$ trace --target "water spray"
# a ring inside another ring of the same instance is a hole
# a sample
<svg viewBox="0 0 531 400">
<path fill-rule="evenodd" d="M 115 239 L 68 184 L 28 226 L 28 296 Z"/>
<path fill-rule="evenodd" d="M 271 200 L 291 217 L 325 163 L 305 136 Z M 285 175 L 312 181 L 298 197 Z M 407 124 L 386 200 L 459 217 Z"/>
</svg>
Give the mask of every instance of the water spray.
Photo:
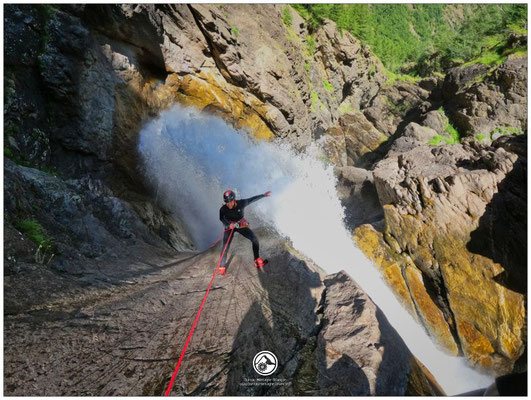
<svg viewBox="0 0 531 400">
<path fill-rule="evenodd" d="M 151 183 L 161 202 L 187 224 L 198 250 L 205 249 L 214 241 L 221 228 L 218 211 L 222 203 L 222 193 L 228 189 L 235 190 L 239 197 L 249 197 L 272 189 L 274 195 L 266 202 L 258 202 L 253 207 L 254 214 L 265 224 L 272 226 L 283 236 L 291 241 L 294 248 L 312 260 L 329 274 L 345 270 L 378 306 L 412 352 L 433 374 L 449 396 L 488 386 L 493 378 L 481 374 L 468 366 L 465 358 L 449 356 L 433 342 L 425 331 L 403 307 L 372 264 L 356 246 L 344 223 L 345 214 L 336 190 L 337 181 L 332 166 L 317 158 L 318 148 L 312 145 L 305 153 L 296 152 L 286 143 L 258 142 L 245 133 L 239 132 L 218 117 L 202 114 L 196 110 L 175 106 L 144 126 L 139 137 L 139 150 L 143 160 L 146 179 Z M 322 242 L 324 233 L 326 238 L 326 246 Z"/>
</svg>

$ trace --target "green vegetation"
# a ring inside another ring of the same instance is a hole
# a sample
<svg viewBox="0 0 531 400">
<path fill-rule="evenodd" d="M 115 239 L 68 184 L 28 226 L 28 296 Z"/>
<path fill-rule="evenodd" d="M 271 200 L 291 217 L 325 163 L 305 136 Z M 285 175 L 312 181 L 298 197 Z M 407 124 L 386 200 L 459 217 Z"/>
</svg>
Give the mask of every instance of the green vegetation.
<svg viewBox="0 0 531 400">
<path fill-rule="evenodd" d="M 318 107 L 320 102 L 317 92 L 313 91 L 311 91 L 311 103 L 312 101 L 311 110 L 312 112 L 316 112 L 316 107 Z"/>
<path fill-rule="evenodd" d="M 433 139 L 428 142 L 428 144 L 433 145 L 438 145 L 442 142 L 445 142 L 447 144 L 459 144 L 460 142 L 460 136 L 457 130 L 450 124 L 448 124 L 445 129 L 445 131 L 449 133 L 451 137 L 450 138 L 445 136 L 440 135 L 436 135 Z"/>
<path fill-rule="evenodd" d="M 43 252 L 53 252 L 54 244 L 38 221 L 30 219 L 24 219 L 18 221 L 15 225 L 20 231 L 41 248 Z"/>
<path fill-rule="evenodd" d="M 57 169 L 55 167 L 41 166 L 36 168 L 40 170 L 40 171 L 45 172 L 56 177 L 59 177 L 59 173 Z"/>
<path fill-rule="evenodd" d="M 306 43 L 307 41 L 307 48 L 310 56 L 314 56 L 313 55 L 315 52 L 315 47 L 316 45 L 314 37 L 310 35 L 308 35 L 307 38 Z"/>
<path fill-rule="evenodd" d="M 449 122 L 448 122 L 444 130 L 446 132 L 450 134 L 451 138 L 446 141 L 447 143 L 452 144 L 458 144 L 460 141 L 461 137 L 459 133 L 455 127 Z"/>
<path fill-rule="evenodd" d="M 325 89 L 329 92 L 334 92 L 334 88 L 324 77 L 323 80 L 323 84 Z"/>
<path fill-rule="evenodd" d="M 388 70 L 386 70 L 386 72 L 388 79 L 386 82 L 387 85 L 391 85 L 398 81 L 409 82 L 413 83 L 417 82 L 421 80 L 421 78 L 405 74 L 398 74 Z"/>
<path fill-rule="evenodd" d="M 435 146 L 440 144 L 441 142 L 446 140 L 447 138 L 443 136 L 439 135 L 436 135 L 433 139 L 428 142 L 429 145 L 431 145 Z"/>
<path fill-rule="evenodd" d="M 494 140 L 500 136 L 515 135 L 521 135 L 525 133 L 519 128 L 507 126 L 503 127 L 499 127 L 495 129 L 491 132 L 486 134 L 478 134 L 473 137 L 480 142 L 487 140 L 489 141 Z"/>
<path fill-rule="evenodd" d="M 509 55 L 513 54 L 517 55 L 526 56 L 527 54 L 527 47 L 511 47 L 507 39 L 503 41 L 495 43 L 490 46 L 483 51 L 481 55 L 463 64 L 465 66 L 475 64 L 483 64 L 494 67 L 499 65 L 506 61 Z"/>
<path fill-rule="evenodd" d="M 309 62 L 305 62 L 305 70 L 308 72 L 310 72 L 310 67 L 311 67 Z"/>
<path fill-rule="evenodd" d="M 498 133 L 502 135 L 521 135 L 525 133 L 521 130 L 522 129 L 511 127 L 500 127 L 493 130 L 490 135 L 491 137 L 497 133 Z"/>
<path fill-rule="evenodd" d="M 314 14 L 311 9 L 311 5 L 297 4 L 291 4 L 291 7 L 295 9 L 307 23 L 310 30 L 314 30 L 318 27 L 320 22 Z"/>
<path fill-rule="evenodd" d="M 318 107 L 322 111 L 326 110 L 326 107 L 319 97 L 318 93 L 312 90 L 311 93 L 311 106 L 310 108 L 312 112 L 316 112 Z"/>
<path fill-rule="evenodd" d="M 354 112 L 355 110 L 353 106 L 349 103 L 344 102 L 339 106 L 338 111 L 340 115 L 343 115 Z"/>
<path fill-rule="evenodd" d="M 292 26 L 292 16 L 291 11 L 289 6 L 285 6 L 282 11 L 282 20 L 285 26 L 290 27 Z"/>
<path fill-rule="evenodd" d="M 446 132 L 451 136 L 449 137 L 440 135 L 436 135 L 433 139 L 428 142 L 428 144 L 433 145 L 438 145 L 442 142 L 445 142 L 447 144 L 459 144 L 461 140 L 461 135 L 448 119 L 445 114 L 443 107 L 439 107 L 438 111 L 446 120 L 446 124 L 444 130 Z"/>
<path fill-rule="evenodd" d="M 384 101 L 395 111 L 401 114 L 405 113 L 408 109 L 408 105 L 404 103 L 398 104 L 396 104 L 389 99 L 388 97 L 384 96 L 383 97 Z"/>
<path fill-rule="evenodd" d="M 326 18 L 336 22 L 339 29 L 348 31 L 364 43 L 370 45 L 372 50 L 382 61 L 387 69 L 395 73 L 404 72 L 413 75 L 428 75 L 436 71 L 440 72 L 459 63 L 470 61 L 485 56 L 484 62 L 497 62 L 494 56 L 485 54 L 495 43 L 502 42 L 513 32 L 517 34 L 526 34 L 527 18 L 527 4 L 294 4 L 293 6 L 308 23 L 311 32 Z"/>
<path fill-rule="evenodd" d="M 232 27 L 231 32 L 236 38 L 239 34 L 239 32 L 238 28 L 234 27 Z"/>
</svg>

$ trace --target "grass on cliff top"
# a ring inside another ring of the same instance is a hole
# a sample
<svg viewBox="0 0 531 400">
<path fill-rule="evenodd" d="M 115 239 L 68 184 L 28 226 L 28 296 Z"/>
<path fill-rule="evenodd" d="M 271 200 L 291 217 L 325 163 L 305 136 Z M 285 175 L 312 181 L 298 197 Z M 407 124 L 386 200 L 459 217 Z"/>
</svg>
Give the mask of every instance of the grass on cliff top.
<svg viewBox="0 0 531 400">
<path fill-rule="evenodd" d="M 18 221 L 15 225 L 19 230 L 31 240 L 39 246 L 46 252 L 52 252 L 54 247 L 53 241 L 48 237 L 45 230 L 38 221 L 30 219 L 23 219 Z"/>
<path fill-rule="evenodd" d="M 527 56 L 527 47 L 510 47 L 507 40 L 502 41 L 493 41 L 487 42 L 488 48 L 482 52 L 482 54 L 476 58 L 463 64 L 462 67 L 477 64 L 482 64 L 493 67 L 500 65 L 505 62 L 510 55 L 523 56 Z"/>
<path fill-rule="evenodd" d="M 390 86 L 391 85 L 398 81 L 403 82 L 407 82 L 414 83 L 418 82 L 422 80 L 422 78 L 409 75 L 405 74 L 401 74 L 395 73 L 389 70 L 385 69 L 386 74 L 388 78 L 388 79 L 385 84 Z"/>
</svg>

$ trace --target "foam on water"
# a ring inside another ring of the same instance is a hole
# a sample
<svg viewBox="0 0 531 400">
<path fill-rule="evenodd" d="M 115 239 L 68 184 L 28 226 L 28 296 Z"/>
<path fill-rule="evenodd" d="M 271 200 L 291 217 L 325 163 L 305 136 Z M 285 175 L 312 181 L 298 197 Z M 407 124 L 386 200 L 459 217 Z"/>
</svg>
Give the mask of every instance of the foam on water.
<svg viewBox="0 0 531 400">
<path fill-rule="evenodd" d="M 382 279 L 377 270 L 356 246 L 344 224 L 344 210 L 337 196 L 336 181 L 332 166 L 327 166 L 316 157 L 317 150 L 311 147 L 306 153 L 296 153 L 287 144 L 257 142 L 245 134 L 238 132 L 219 118 L 202 114 L 193 109 L 186 109 L 175 106 L 144 126 L 140 134 L 139 149 L 144 165 L 144 174 L 155 190 L 159 200 L 185 222 L 198 248 L 205 249 L 218 237 L 223 228 L 219 220 L 219 208 L 222 204 L 222 193 L 229 188 L 235 191 L 240 199 L 272 190 L 273 196 L 254 203 L 246 212 L 246 216 L 253 215 L 252 223 L 255 227 L 258 221 L 271 226 L 291 241 L 295 248 L 310 258 L 328 273 L 344 270 L 355 280 L 379 307 L 413 353 L 434 375 L 449 396 L 488 386 L 493 380 L 470 368 L 464 359 L 447 355 L 434 344 L 424 330 L 401 305 Z"/>
</svg>

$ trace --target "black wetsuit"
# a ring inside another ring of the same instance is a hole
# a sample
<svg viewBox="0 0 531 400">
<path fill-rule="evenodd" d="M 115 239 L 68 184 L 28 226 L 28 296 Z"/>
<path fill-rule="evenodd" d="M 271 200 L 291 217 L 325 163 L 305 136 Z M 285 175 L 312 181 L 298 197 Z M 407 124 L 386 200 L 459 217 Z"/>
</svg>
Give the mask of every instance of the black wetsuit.
<svg viewBox="0 0 531 400">
<path fill-rule="evenodd" d="M 230 224 L 240 221 L 244 216 L 244 208 L 253 202 L 266 196 L 262 194 L 246 199 L 236 200 L 236 205 L 231 209 L 224 204 L 220 209 L 220 221 L 225 225 L 225 229 L 229 229 Z M 251 240 L 254 256 L 255 259 L 259 258 L 259 244 L 258 240 L 253 232 L 250 228 L 235 228 L 234 231 L 239 233 L 247 239 Z M 221 261 L 220 266 L 225 266 L 227 254 L 234 235 L 233 233 Z M 231 232 L 232 231 L 228 230 L 224 233 L 223 244 L 224 249 Z"/>
</svg>

